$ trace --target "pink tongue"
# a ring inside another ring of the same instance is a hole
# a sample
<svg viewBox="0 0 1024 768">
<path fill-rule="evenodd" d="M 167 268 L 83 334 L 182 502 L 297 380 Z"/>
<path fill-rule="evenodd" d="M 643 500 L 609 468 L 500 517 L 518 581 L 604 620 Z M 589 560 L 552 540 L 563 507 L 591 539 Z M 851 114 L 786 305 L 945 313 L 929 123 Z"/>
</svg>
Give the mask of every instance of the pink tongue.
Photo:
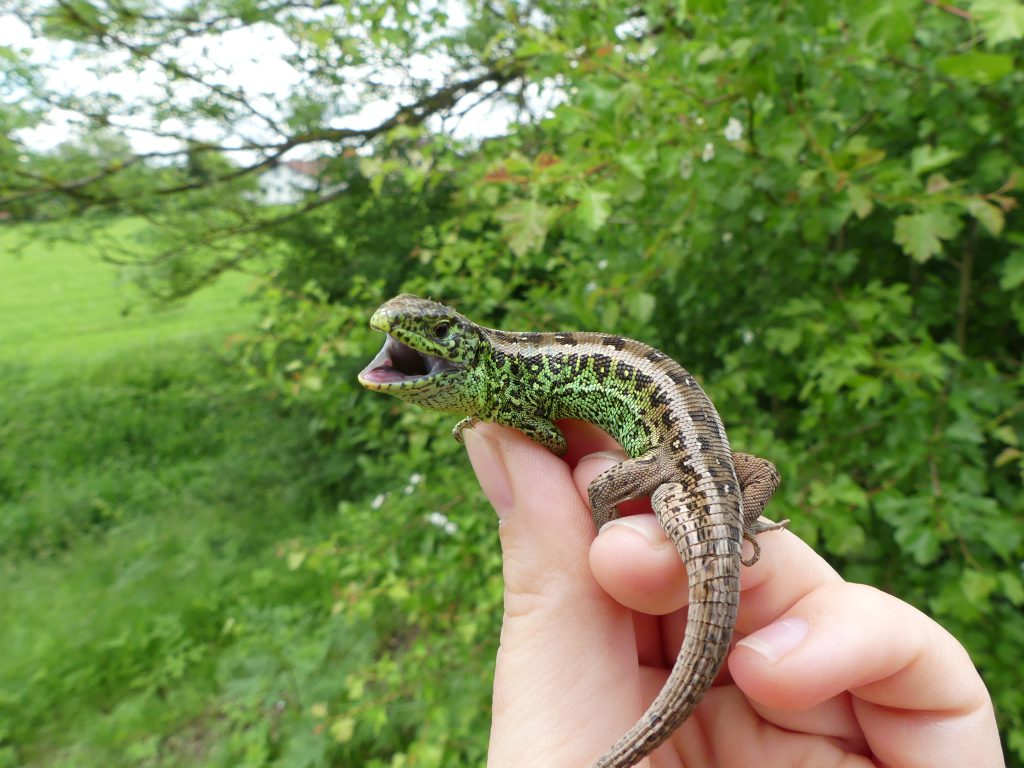
<svg viewBox="0 0 1024 768">
<path fill-rule="evenodd" d="M 361 377 L 365 380 L 373 383 L 384 384 L 398 382 L 408 379 L 408 376 L 395 369 L 390 365 L 386 364 L 366 369 L 362 372 Z"/>
</svg>

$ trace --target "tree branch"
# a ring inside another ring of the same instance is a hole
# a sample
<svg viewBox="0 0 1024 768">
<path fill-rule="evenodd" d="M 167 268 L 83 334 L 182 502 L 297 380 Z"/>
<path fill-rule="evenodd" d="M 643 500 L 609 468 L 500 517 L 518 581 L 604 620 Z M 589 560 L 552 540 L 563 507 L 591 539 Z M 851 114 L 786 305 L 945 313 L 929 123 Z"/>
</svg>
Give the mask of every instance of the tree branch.
<svg viewBox="0 0 1024 768">
<path fill-rule="evenodd" d="M 171 151 L 140 153 L 82 178 L 64 181 L 22 173 L 43 183 L 35 187 L 0 197 L 0 206 L 48 194 L 62 194 L 100 206 L 116 204 L 122 200 L 116 195 L 92 197 L 82 192 L 90 185 L 114 176 L 122 170 L 148 158 L 184 156 L 190 152 L 231 152 L 254 151 L 263 155 L 259 160 L 213 178 L 156 188 L 150 193 L 155 196 L 169 196 L 234 181 L 276 166 L 286 153 L 300 146 L 316 143 L 341 144 L 355 140 L 361 146 L 399 126 L 417 126 L 430 117 L 455 107 L 461 99 L 488 84 L 494 84 L 494 93 L 521 75 L 521 68 L 516 63 L 503 61 L 495 63 L 482 74 L 452 83 L 397 109 L 390 117 L 375 126 L 363 129 L 345 128 L 326 128 L 293 135 L 280 142 L 251 143 L 228 147 L 218 144 L 202 144 Z"/>
<path fill-rule="evenodd" d="M 966 20 L 973 20 L 973 17 L 971 13 L 965 10 L 940 2 L 940 0 L 924 0 L 924 2 L 952 15 L 954 15 Z"/>
</svg>

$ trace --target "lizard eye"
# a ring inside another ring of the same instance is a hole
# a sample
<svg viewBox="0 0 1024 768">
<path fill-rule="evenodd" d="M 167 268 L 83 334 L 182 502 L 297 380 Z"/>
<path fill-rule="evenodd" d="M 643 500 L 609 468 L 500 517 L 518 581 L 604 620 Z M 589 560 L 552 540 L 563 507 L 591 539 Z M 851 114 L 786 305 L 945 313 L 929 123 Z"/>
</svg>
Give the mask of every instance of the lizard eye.
<svg viewBox="0 0 1024 768">
<path fill-rule="evenodd" d="M 447 337 L 451 329 L 451 325 L 448 321 L 443 321 L 434 326 L 433 330 L 433 334 L 437 339 L 441 340 Z"/>
</svg>

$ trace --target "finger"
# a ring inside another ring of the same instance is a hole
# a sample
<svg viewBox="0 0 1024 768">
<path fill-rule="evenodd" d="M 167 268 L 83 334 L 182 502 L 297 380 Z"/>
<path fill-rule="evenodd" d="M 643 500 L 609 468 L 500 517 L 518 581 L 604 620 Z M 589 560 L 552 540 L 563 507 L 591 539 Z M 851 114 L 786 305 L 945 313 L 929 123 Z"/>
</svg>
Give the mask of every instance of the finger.
<svg viewBox="0 0 1024 768">
<path fill-rule="evenodd" d="M 998 765 L 1001 758 L 991 700 L 964 648 L 935 622 L 911 606 L 871 587 L 840 582 L 823 584 L 796 603 L 782 619 L 741 640 L 728 661 L 734 680 L 755 703 L 779 710 L 806 710 L 850 691 L 853 712 L 873 754 L 881 763 L 896 766 Z"/>
<path fill-rule="evenodd" d="M 761 549 L 760 558 L 754 565 L 741 569 L 741 586 L 742 596 L 736 629 L 741 633 L 749 634 L 777 620 L 801 599 L 823 585 L 842 583 L 842 578 L 822 557 L 796 535 L 786 529 L 762 534 L 757 538 Z"/>
<path fill-rule="evenodd" d="M 607 524 L 592 545 L 590 552 L 590 567 L 595 578 L 605 591 L 619 602 L 633 610 L 656 615 L 664 615 L 686 607 L 688 600 L 688 580 L 680 555 L 653 514 L 640 514 L 620 518 Z"/>
<path fill-rule="evenodd" d="M 619 445 L 612 437 L 595 425 L 584 421 L 566 419 L 557 421 L 557 425 L 562 431 L 569 447 L 562 459 L 571 467 L 575 467 L 581 457 L 600 451 L 619 451 L 624 458 L 626 456 Z"/>
<path fill-rule="evenodd" d="M 683 562 L 655 517 L 650 512 L 649 499 L 620 505 L 620 509 L 628 514 L 608 524 L 598 537 L 591 552 L 591 567 L 595 577 L 606 591 L 624 605 L 641 612 L 664 615 L 678 610 L 688 604 L 687 583 Z M 754 566 L 741 568 L 741 589 L 743 593 L 737 627 L 740 632 L 751 632 L 775 620 L 803 596 L 822 583 L 841 580 L 837 573 L 816 553 L 790 531 L 774 531 L 760 535 L 761 557 Z M 625 453 L 603 449 L 598 453 L 579 458 L 573 474 L 580 495 L 585 498 L 589 483 L 604 470 L 625 458 Z M 744 556 L 749 557 L 753 552 L 750 542 L 744 542 Z M 627 515 L 645 511 L 646 515 Z"/>
<path fill-rule="evenodd" d="M 484 489 L 502 520 L 499 530 L 503 553 L 505 615 L 496 667 L 489 765 L 584 765 L 632 725 L 642 711 L 632 626 L 628 612 L 609 598 L 590 575 L 587 557 L 594 530 L 586 504 L 575 488 L 567 464 L 513 430 L 483 424 L 465 433 L 467 450 Z"/>
</svg>

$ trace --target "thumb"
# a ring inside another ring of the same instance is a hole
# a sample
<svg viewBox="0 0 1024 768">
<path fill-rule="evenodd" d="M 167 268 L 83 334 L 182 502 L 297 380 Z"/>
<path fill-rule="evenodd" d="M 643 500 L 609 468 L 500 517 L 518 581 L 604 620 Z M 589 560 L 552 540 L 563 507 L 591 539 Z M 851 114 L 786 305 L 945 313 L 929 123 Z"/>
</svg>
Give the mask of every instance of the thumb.
<svg viewBox="0 0 1024 768">
<path fill-rule="evenodd" d="M 467 450 L 483 489 L 499 516 L 504 578 L 504 617 L 495 673 L 493 717 L 488 764 L 491 768 L 526 765 L 577 766 L 597 756 L 630 726 L 639 706 L 626 691 L 639 691 L 635 641 L 628 611 L 609 598 L 591 576 L 588 557 L 594 531 L 587 505 L 576 490 L 568 464 L 516 431 L 481 423 L 464 433 Z"/>
</svg>

